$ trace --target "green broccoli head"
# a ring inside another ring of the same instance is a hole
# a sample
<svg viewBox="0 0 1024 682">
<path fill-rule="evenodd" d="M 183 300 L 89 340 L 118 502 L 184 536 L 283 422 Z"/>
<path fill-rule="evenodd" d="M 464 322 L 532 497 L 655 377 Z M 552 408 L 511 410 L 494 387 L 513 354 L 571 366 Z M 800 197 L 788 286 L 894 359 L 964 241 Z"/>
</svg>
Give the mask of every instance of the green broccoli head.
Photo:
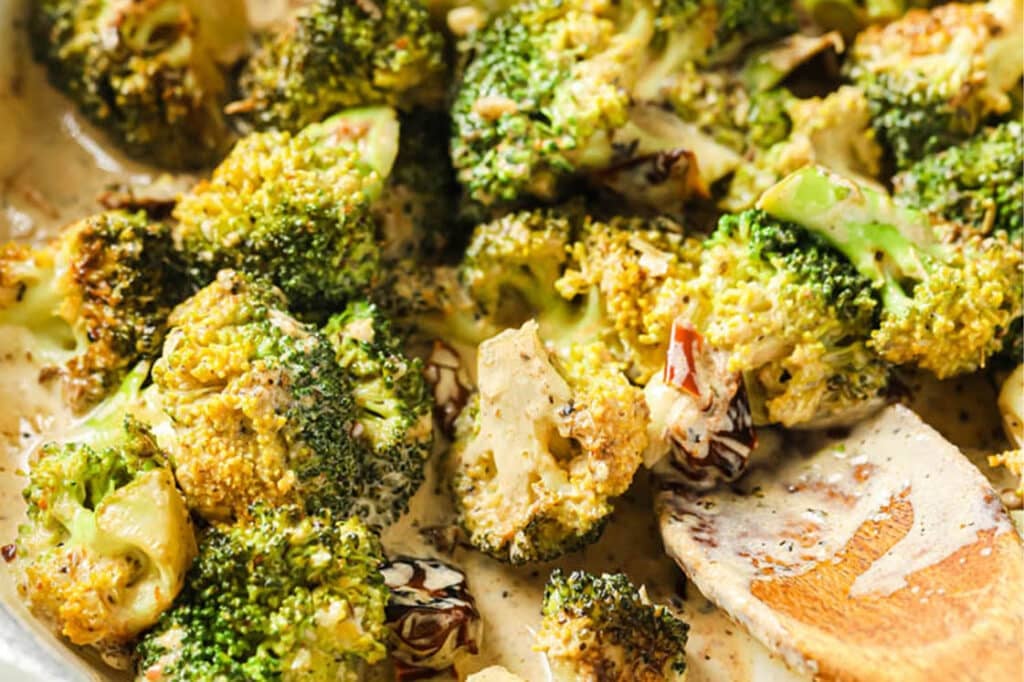
<svg viewBox="0 0 1024 682">
<path fill-rule="evenodd" d="M 244 679 L 259 682 L 284 679 L 311 679 L 356 682 L 366 666 L 385 658 L 387 633 L 384 623 L 388 592 L 379 569 L 383 559 L 378 539 L 355 519 L 343 521 L 326 510 L 307 517 L 295 506 L 274 507 L 255 506 L 246 522 L 208 528 L 200 537 L 199 556 L 188 576 L 186 587 L 172 607 L 138 645 L 138 676 L 145 680 L 212 682 L 217 680 Z"/>
<path fill-rule="evenodd" d="M 760 211 L 752 210 L 722 218 L 716 231 L 704 242 L 698 276 L 688 282 L 684 292 L 689 303 L 682 316 L 702 334 L 709 346 L 729 353 L 728 370 L 742 373 L 758 420 L 791 426 L 813 422 L 826 422 L 857 414 L 880 401 L 888 384 L 889 368 L 869 350 L 867 343 L 876 319 L 878 305 L 870 280 L 861 275 L 840 253 L 821 238 L 792 223 L 776 220 Z"/>
<path fill-rule="evenodd" d="M 425 461 L 431 453 L 433 441 L 432 399 L 424 378 L 422 361 L 405 356 L 402 338 L 393 330 L 390 322 L 374 304 L 357 301 L 329 320 L 322 331 L 334 348 L 337 361 L 346 378 L 356 410 L 354 435 L 363 442 L 368 455 L 361 464 L 364 470 L 365 481 L 360 508 L 349 510 L 373 525 L 385 526 L 396 520 L 406 509 L 408 501 L 423 481 Z"/>
<path fill-rule="evenodd" d="M 253 123 L 257 129 L 296 131 L 342 109 L 379 104 L 405 107 L 418 102 L 436 103 L 443 91 L 442 80 L 446 71 L 444 38 L 431 25 L 428 10 L 417 0 L 317 0 L 299 8 L 280 31 L 265 35 L 240 75 L 239 84 L 243 99 L 230 105 L 229 111 L 240 114 Z"/>
<path fill-rule="evenodd" d="M 682 238 L 682 228 L 671 220 L 616 217 L 603 221 L 585 215 L 577 205 L 517 212 L 477 226 L 458 271 L 460 281 L 474 305 L 461 314 L 448 311 L 447 327 L 483 331 L 518 326 L 529 318 L 536 318 L 547 341 L 561 347 L 600 340 L 625 367 L 631 378 L 642 383 L 661 365 L 674 312 L 681 306 L 677 295 L 682 282 L 691 275 L 695 249 Z M 467 312 L 473 319 L 464 324 Z"/>
<path fill-rule="evenodd" d="M 40 251 L 17 245 L 0 246 L 0 323 L 28 326 L 38 344 L 33 350 L 62 381 L 65 399 L 78 412 L 91 405 L 113 389 L 139 359 L 156 356 L 162 343 L 168 315 L 173 306 L 186 297 L 190 287 L 181 260 L 174 250 L 169 225 L 152 221 L 143 213 L 111 211 L 83 219 L 64 228 L 54 242 Z"/>
<path fill-rule="evenodd" d="M 748 134 L 754 144 L 747 149 L 748 161 L 737 168 L 729 184 L 727 193 L 719 202 L 720 207 L 732 212 L 740 212 L 753 207 L 762 193 L 790 173 L 808 164 L 819 164 L 865 183 L 876 183 L 881 172 L 883 151 L 878 143 L 873 129 L 869 102 L 859 88 L 845 85 L 823 97 L 796 98 L 778 90 L 762 94 L 753 102 L 767 102 L 782 108 L 784 113 L 776 112 L 776 116 L 784 116 L 789 126 L 776 125 L 768 129 L 786 133 L 780 139 L 775 135 L 762 135 L 759 140 Z M 778 120 L 769 115 L 765 123 Z"/>
<path fill-rule="evenodd" d="M 998 126 L 984 129 L 965 142 L 924 158 L 894 178 L 895 198 L 901 204 L 922 210 L 939 218 L 976 228 L 983 233 L 1006 232 L 1013 241 L 1021 239 L 1024 228 L 1024 185 L 1020 170 L 1024 165 L 1024 128 L 1019 121 L 1009 121 Z"/>
<path fill-rule="evenodd" d="M 872 26 L 859 34 L 852 48 L 847 68 L 849 76 L 865 91 L 871 105 L 873 125 L 883 146 L 888 150 L 897 168 L 902 169 L 922 157 L 964 140 L 978 130 L 989 116 L 1007 112 L 1011 107 L 1010 92 L 1017 88 L 1024 69 L 1020 56 L 1024 21 L 1019 4 L 1011 0 L 997 0 L 989 3 L 962 4 L 949 3 L 930 10 L 914 9 L 898 20 L 883 26 Z"/>
<path fill-rule="evenodd" d="M 556 360 L 544 345 L 535 322 L 529 321 L 518 329 L 509 329 L 483 343 L 479 348 L 477 374 L 478 392 L 456 422 L 455 441 L 449 457 L 453 493 L 461 522 L 474 546 L 496 558 L 516 564 L 551 559 L 596 541 L 612 511 L 612 500 L 626 491 L 641 462 L 646 443 L 647 410 L 641 391 L 627 380 L 622 368 L 600 343 L 577 344 L 564 348 Z"/>
<path fill-rule="evenodd" d="M 931 0 L 799 0 L 795 4 L 800 12 L 805 15 L 819 27 L 829 30 L 839 30 L 846 39 L 853 38 L 858 32 L 870 24 L 890 22 L 899 19 L 911 8 L 926 8 L 938 3 Z"/>
<path fill-rule="evenodd" d="M 536 637 L 536 647 L 545 653 L 555 682 L 598 679 L 631 680 L 642 682 L 685 679 L 686 667 L 685 649 L 689 626 L 664 607 L 651 604 L 643 589 L 637 589 L 624 574 L 605 574 L 597 576 L 579 570 L 567 575 L 556 569 L 551 575 L 545 589 L 542 609 L 543 619 Z"/>
<path fill-rule="evenodd" d="M 344 514 L 356 501 L 361 484 L 361 453 L 352 436 L 356 409 L 329 342 L 312 327 L 298 322 L 288 314 L 284 295 L 266 283 L 232 271 L 222 271 L 214 282 L 175 309 L 163 353 L 153 367 L 153 378 L 161 405 L 174 426 L 173 441 L 166 444 L 175 461 L 176 474 L 191 507 L 207 518 L 219 519 L 246 514 L 251 503 L 261 500 L 274 504 L 305 502 L 310 509 L 329 508 Z"/>
<path fill-rule="evenodd" d="M 976 370 L 1001 348 L 1013 320 L 1021 314 L 1024 260 L 1019 243 L 1011 243 L 1005 234 L 984 236 L 971 229 L 948 223 L 933 224 L 924 214 L 897 206 L 888 195 L 853 183 L 822 168 L 809 167 L 791 175 L 763 195 L 759 207 L 777 219 L 791 221 L 822 237 L 840 251 L 877 291 L 881 301 L 879 320 L 868 343 L 884 359 L 895 364 L 916 364 L 942 378 Z"/>
<path fill-rule="evenodd" d="M 629 95 L 623 83 L 653 29 L 653 18 L 640 17 L 632 32 L 611 4 L 570 1 L 539 0 L 517 4 L 501 14 L 485 29 L 472 35 L 471 55 L 453 102 L 452 158 L 459 180 L 471 198 L 484 204 L 515 201 L 530 196 L 551 199 L 558 194 L 564 181 L 581 168 L 606 166 L 613 154 L 608 133 L 628 121 Z"/>
<path fill-rule="evenodd" d="M 197 550 L 187 509 L 166 458 L 145 426 L 114 409 L 115 417 L 108 413 L 87 423 L 84 440 L 47 444 L 30 464 L 29 481 L 22 494 L 28 505 L 28 519 L 18 530 L 15 572 L 17 589 L 32 611 L 73 642 L 115 655 L 145 629 L 153 625 L 182 588 L 185 574 Z M 127 392 L 135 392 L 139 381 L 133 381 Z"/>
<path fill-rule="evenodd" d="M 458 177 L 470 198 L 485 205 L 521 202 L 531 197 L 546 200 L 557 198 L 578 178 L 657 155 L 690 151 L 709 166 L 699 174 L 705 183 L 723 176 L 741 159 L 660 107 L 673 99 L 669 91 L 686 88 L 678 72 L 726 59 L 742 45 L 776 33 L 791 24 L 788 3 L 718 2 L 711 0 L 600 2 L 534 0 L 514 5 L 467 39 L 468 60 L 453 102 L 452 156 Z M 684 184 L 681 189 L 696 195 L 703 186 Z"/>
<path fill-rule="evenodd" d="M 326 309 L 359 295 L 373 279 L 378 268 L 379 250 L 369 203 L 378 196 L 394 162 L 398 146 L 398 126 L 394 111 L 384 107 L 349 111 L 311 125 L 295 135 L 286 132 L 256 133 L 243 138 L 214 172 L 210 180 L 201 183 L 180 199 L 175 209 L 175 239 L 189 259 L 195 278 L 209 282 L 218 270 L 228 267 L 268 278 L 285 292 L 293 306 L 302 311 Z"/>
<path fill-rule="evenodd" d="M 771 39 L 797 28 L 797 19 L 792 0 L 717 0 L 716 34 L 717 52 L 722 53 L 753 43 Z M 672 1 L 679 3 L 687 0 L 669 0 L 669 5 Z"/>
<path fill-rule="evenodd" d="M 46 64 L 51 81 L 80 107 L 85 116 L 107 131 L 130 154 L 170 168 L 193 168 L 209 165 L 220 157 L 231 138 L 222 111 L 227 92 L 226 80 L 218 61 L 244 46 L 246 23 L 244 2 L 231 0 L 222 12 L 192 0 L 160 0 L 140 3 L 133 0 L 47 0 L 34 3 L 29 25 L 36 58 Z"/>
<path fill-rule="evenodd" d="M 469 294 L 495 323 L 502 326 L 517 326 L 534 315 L 546 310 L 550 312 L 566 303 L 560 299 L 555 287 L 568 259 L 568 249 L 574 232 L 574 216 L 559 209 L 538 209 L 512 213 L 476 227 L 459 265 L 458 275 Z"/>
</svg>

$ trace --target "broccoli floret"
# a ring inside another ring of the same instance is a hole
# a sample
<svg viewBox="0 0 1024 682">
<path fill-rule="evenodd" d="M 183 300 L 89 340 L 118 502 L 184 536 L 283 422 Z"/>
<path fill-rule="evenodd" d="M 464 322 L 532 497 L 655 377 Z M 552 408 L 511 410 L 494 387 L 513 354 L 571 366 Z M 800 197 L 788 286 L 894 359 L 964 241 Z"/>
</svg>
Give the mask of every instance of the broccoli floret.
<svg viewBox="0 0 1024 682">
<path fill-rule="evenodd" d="M 459 280 L 484 312 L 501 327 L 514 327 L 542 311 L 557 315 L 556 309 L 565 307 L 554 287 L 565 266 L 577 216 L 558 209 L 540 209 L 513 213 L 476 227 L 458 268 Z"/>
<path fill-rule="evenodd" d="M 963 140 L 974 133 L 990 116 L 1007 112 L 1011 107 L 1010 91 L 1019 87 L 1024 65 L 1020 58 L 1024 20 L 1019 3 L 1014 0 L 996 0 L 988 3 L 965 4 L 950 3 L 931 10 L 913 9 L 899 20 L 883 26 L 872 26 L 859 34 L 852 48 L 846 71 L 855 83 L 864 90 L 870 103 L 874 128 L 898 169 L 903 169 L 916 160 Z"/>
<path fill-rule="evenodd" d="M 717 15 L 716 24 L 717 59 L 722 60 L 722 54 L 749 44 L 773 38 L 797 27 L 797 20 L 792 0 L 716 0 Z M 668 0 L 676 2 L 681 0 Z"/>
<path fill-rule="evenodd" d="M 925 158 L 894 178 L 894 196 L 899 203 L 928 212 L 943 219 L 974 227 L 984 233 L 1005 232 L 1014 240 L 1020 240 L 1024 229 L 1024 181 L 1021 176 L 1021 169 L 1024 165 L 1024 128 L 1019 121 L 1010 121 L 996 127 L 984 129 L 968 141 Z"/>
<path fill-rule="evenodd" d="M 582 214 L 577 205 L 559 208 L 516 212 L 477 227 L 458 269 L 459 280 L 475 305 L 459 311 L 445 310 L 449 317 L 444 324 L 456 337 L 461 330 L 486 331 L 518 326 L 531 317 L 537 319 L 545 340 L 561 346 L 577 342 L 601 341 L 626 368 L 631 378 L 642 383 L 661 366 L 669 327 L 679 304 L 677 296 L 681 282 L 691 275 L 695 249 L 682 238 L 682 228 L 671 220 L 615 217 L 603 222 Z M 465 341 L 480 342 L 480 338 L 461 338 Z"/>
<path fill-rule="evenodd" d="M 770 136 L 761 139 L 769 144 L 755 143 L 747 154 L 753 158 L 739 167 L 730 182 L 726 196 L 718 202 L 727 211 L 738 212 L 751 208 L 764 191 L 793 171 L 810 164 L 818 164 L 858 180 L 863 184 L 875 183 L 881 171 L 883 151 L 875 139 L 868 102 L 861 90 L 851 86 L 841 86 L 838 90 L 822 98 L 814 97 L 803 99 L 777 94 L 775 104 L 784 107 L 786 121 L 790 124 L 783 138 L 772 143 Z"/>
<path fill-rule="evenodd" d="M 563 349 L 559 359 L 553 358 L 542 342 L 534 321 L 485 341 L 479 348 L 477 373 L 478 393 L 456 422 L 456 437 L 449 459 L 452 486 L 461 522 L 474 546 L 499 559 L 516 564 L 554 558 L 596 540 L 612 510 L 612 499 L 626 491 L 639 465 L 646 442 L 647 409 L 640 390 L 628 382 L 621 368 L 600 343 L 575 344 Z"/>
<path fill-rule="evenodd" d="M 111 211 L 83 219 L 64 228 L 54 242 L 40 251 L 14 245 L 0 247 L 0 324 L 24 325 L 32 331 L 37 345 L 33 350 L 61 380 L 65 399 L 78 412 L 93 404 L 119 383 L 127 371 L 141 358 L 155 356 L 160 350 L 170 309 L 187 295 L 189 288 L 183 265 L 173 248 L 170 226 L 149 220 L 145 214 Z"/>
<path fill-rule="evenodd" d="M 542 608 L 543 620 L 536 636 L 536 648 L 545 653 L 555 682 L 604 679 L 649 682 L 685 679 L 686 667 L 685 647 L 690 627 L 663 606 L 650 604 L 644 589 L 637 589 L 624 574 L 593 575 L 579 570 L 566 575 L 556 568 L 551 575 L 545 589 Z"/>
<path fill-rule="evenodd" d="M 372 525 L 386 526 L 406 510 L 408 501 L 423 481 L 425 461 L 431 453 L 433 441 L 432 400 L 424 379 L 422 360 L 408 358 L 403 352 L 403 340 L 392 329 L 391 323 L 374 304 L 357 301 L 329 320 L 322 332 L 334 348 L 337 361 L 346 379 L 356 410 L 354 435 L 365 444 L 367 454 L 361 464 L 363 470 L 362 503 L 366 507 L 349 509 Z"/>
<path fill-rule="evenodd" d="M 262 37 L 260 46 L 245 66 L 238 80 L 243 99 L 232 104 L 229 110 L 244 116 L 258 128 L 296 131 L 342 109 L 368 105 L 406 106 L 419 102 L 437 102 L 443 93 L 442 80 L 446 72 L 445 49 L 443 36 L 431 27 L 428 11 L 418 0 L 316 0 L 297 9 L 282 29 Z"/>
<path fill-rule="evenodd" d="M 137 648 L 139 680 L 211 682 L 222 680 L 249 680 L 257 682 L 286 679 L 333 680 L 355 682 L 361 679 L 364 668 L 386 656 L 384 614 L 388 596 L 379 568 L 383 559 L 377 538 L 355 519 L 342 521 L 325 510 L 306 517 L 294 505 L 278 508 L 254 507 L 248 521 L 210 527 L 200 536 L 199 555 L 175 604 L 143 639 Z"/>
<path fill-rule="evenodd" d="M 795 4 L 800 12 L 805 15 L 819 27 L 829 30 L 839 30 L 846 39 L 853 38 L 860 30 L 871 24 L 888 22 L 899 19 L 911 8 L 926 8 L 939 3 L 929 0 L 798 0 Z"/>
<path fill-rule="evenodd" d="M 822 168 L 810 167 L 794 173 L 764 194 L 758 205 L 777 219 L 794 222 L 823 238 L 844 254 L 858 271 L 871 281 L 881 300 L 880 319 L 868 343 L 883 358 L 895 364 L 917 364 L 942 378 L 983 368 L 990 356 L 1001 348 L 1011 322 L 1020 315 L 1024 293 L 1024 259 L 1019 244 L 1011 244 L 1005 234 L 986 236 L 954 224 L 932 224 L 924 214 L 897 206 L 886 194 L 857 185 Z"/>
<path fill-rule="evenodd" d="M 680 314 L 700 332 L 710 346 L 729 353 L 728 370 L 744 373 L 759 421 L 778 422 L 787 426 L 834 419 L 845 413 L 860 414 L 868 405 L 877 405 L 888 383 L 889 369 L 865 345 L 873 329 L 878 304 L 871 283 L 824 240 L 791 223 L 773 219 L 759 210 L 724 216 L 715 232 L 704 242 L 698 275 L 687 283 L 682 295 L 689 301 Z"/>
<path fill-rule="evenodd" d="M 620 82 L 651 30 L 652 19 L 639 22 L 635 36 L 617 26 L 612 6 L 600 3 L 589 11 L 583 2 L 541 0 L 521 3 L 500 14 L 485 30 L 473 35 L 472 57 L 467 65 L 453 104 L 452 156 L 461 184 L 472 198 L 485 204 L 517 200 L 526 194 L 549 199 L 557 194 L 564 179 L 581 167 L 606 165 L 612 154 L 607 132 L 627 123 L 630 96 Z"/>
<path fill-rule="evenodd" d="M 748 129 L 760 126 L 754 120 L 764 108 L 753 104 L 742 78 L 723 64 L 737 57 L 743 47 L 793 29 L 794 17 L 789 1 L 764 3 L 700 0 L 665 2 L 588 3 L 538 0 L 513 6 L 467 39 L 468 62 L 453 105 L 453 162 L 470 198 L 485 205 L 520 202 L 530 196 L 548 200 L 558 197 L 580 177 L 607 186 L 630 200 L 664 210 L 664 192 L 651 194 L 651 185 L 662 186 L 677 200 L 707 195 L 707 187 L 740 166 Z"/>
<path fill-rule="evenodd" d="M 385 107 L 349 111 L 309 126 L 296 135 L 284 132 L 252 134 L 241 140 L 208 180 L 180 199 L 174 211 L 175 238 L 189 258 L 195 278 L 208 283 L 221 268 L 231 268 L 266 277 L 282 289 L 300 312 L 330 308 L 359 295 L 373 279 L 378 269 L 379 252 L 370 207 L 371 200 L 379 196 L 398 152 L 398 127 L 395 112 Z"/>
<path fill-rule="evenodd" d="M 338 364 L 332 343 L 313 326 L 298 322 L 287 313 L 286 301 L 278 289 L 238 273 L 222 270 L 216 281 L 174 310 L 163 354 L 154 366 L 153 377 L 162 409 L 170 416 L 174 431 L 166 444 L 175 461 L 176 473 L 190 506 L 207 518 L 216 520 L 246 515 L 251 504 L 260 500 L 274 505 L 303 503 L 310 512 L 327 508 L 341 515 L 362 514 L 369 523 L 389 523 L 405 505 L 397 490 L 410 495 L 422 473 L 411 461 L 421 444 L 403 443 L 387 448 L 386 427 L 398 424 L 373 421 L 360 408 L 356 395 L 367 378 L 365 365 L 354 366 L 352 377 Z M 388 484 L 394 485 L 401 472 L 416 478 L 384 497 L 376 497 L 383 482 L 373 477 L 389 470 Z M 413 426 L 405 434 L 410 439 L 426 437 Z M 369 428 L 381 441 L 359 437 Z M 384 457 L 399 457 L 399 461 L 384 461 Z M 409 406 L 412 415 L 422 408 Z"/>
<path fill-rule="evenodd" d="M 606 221 L 584 220 L 569 248 L 569 261 L 555 287 L 565 300 L 575 301 L 575 307 L 586 306 L 576 316 L 580 321 L 568 329 L 577 336 L 588 332 L 602 340 L 618 360 L 624 364 L 631 380 L 642 385 L 658 370 L 663 362 L 672 322 L 683 305 L 682 294 L 684 282 L 693 277 L 700 249 L 696 241 L 684 239 L 681 226 L 668 219 L 645 219 L 616 217 Z M 564 316 L 551 316 L 539 313 L 539 319 L 552 336 L 565 334 Z"/>
<path fill-rule="evenodd" d="M 642 0 L 622 3 L 549 0 L 533 0 L 513 6 L 467 39 L 468 60 L 453 102 L 452 154 L 458 177 L 470 198 L 485 205 L 520 201 L 532 197 L 549 200 L 560 196 L 575 177 L 647 156 L 683 150 L 694 152 L 699 160 L 724 154 L 712 140 L 704 141 L 698 130 L 660 109 L 668 79 L 687 63 L 704 64 L 724 51 L 783 29 L 775 20 L 788 22 L 787 3 L 720 2 L 695 0 L 659 3 Z M 710 182 L 717 174 L 702 168 L 702 179 Z M 708 159 L 710 169 L 724 164 Z"/>
<path fill-rule="evenodd" d="M 167 460 L 145 425 L 125 416 L 122 402 L 137 391 L 148 370 L 144 365 L 127 378 L 121 395 L 116 394 L 63 443 L 48 443 L 30 464 L 29 483 L 22 494 L 28 505 L 28 520 L 18 530 L 15 570 L 17 589 L 31 610 L 76 644 L 96 647 L 113 663 L 123 656 L 123 648 L 158 619 L 182 587 L 186 572 L 197 550 L 189 515 Z"/>
<path fill-rule="evenodd" d="M 435 260 L 461 236 L 455 228 L 455 201 L 458 191 L 448 152 L 448 132 L 451 124 L 447 114 L 423 109 L 400 116 L 399 152 L 386 186 L 373 204 L 372 211 L 379 224 L 382 259 L 388 264 L 411 258 L 424 261 Z"/>
<path fill-rule="evenodd" d="M 31 4 L 30 29 L 36 59 L 46 64 L 51 81 L 74 101 L 88 118 L 108 132 L 130 154 L 170 168 L 193 168 L 208 165 L 218 159 L 226 148 L 230 135 L 222 111 L 228 86 L 218 60 L 230 57 L 244 44 L 246 26 L 244 1 L 232 0 L 220 11 L 195 0 L 160 0 L 142 3 L 131 0 L 45 0 Z"/>
</svg>

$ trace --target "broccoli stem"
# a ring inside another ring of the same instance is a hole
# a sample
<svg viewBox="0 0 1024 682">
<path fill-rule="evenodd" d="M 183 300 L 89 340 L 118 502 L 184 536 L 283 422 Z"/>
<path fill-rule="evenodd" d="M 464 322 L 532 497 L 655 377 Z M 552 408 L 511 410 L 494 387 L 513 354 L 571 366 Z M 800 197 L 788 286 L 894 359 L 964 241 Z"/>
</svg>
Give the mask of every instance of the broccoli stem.
<svg viewBox="0 0 1024 682">
<path fill-rule="evenodd" d="M 386 179 L 390 176 L 398 153 L 399 125 L 397 114 L 392 107 L 376 106 L 347 110 L 318 123 L 310 125 L 301 132 L 299 136 L 325 148 L 334 147 L 351 150 L 358 159 L 377 175 L 378 182 L 365 185 L 364 192 L 371 201 L 380 197 Z"/>
<path fill-rule="evenodd" d="M 898 313 L 905 310 L 911 300 L 903 288 L 905 283 L 926 280 L 936 260 L 942 260 L 942 255 L 926 218 L 918 212 L 896 206 L 887 195 L 855 184 L 820 167 L 808 167 L 792 174 L 770 189 L 760 198 L 759 207 L 775 218 L 796 223 L 824 237 L 850 260 L 854 267 L 880 289 L 885 309 Z"/>
<path fill-rule="evenodd" d="M 74 430 L 68 440 L 86 445 L 98 450 L 116 445 L 124 436 L 123 425 L 132 403 L 139 399 L 143 385 L 149 377 L 150 361 L 141 361 L 126 375 L 117 391 L 111 394 L 88 413 Z"/>
</svg>

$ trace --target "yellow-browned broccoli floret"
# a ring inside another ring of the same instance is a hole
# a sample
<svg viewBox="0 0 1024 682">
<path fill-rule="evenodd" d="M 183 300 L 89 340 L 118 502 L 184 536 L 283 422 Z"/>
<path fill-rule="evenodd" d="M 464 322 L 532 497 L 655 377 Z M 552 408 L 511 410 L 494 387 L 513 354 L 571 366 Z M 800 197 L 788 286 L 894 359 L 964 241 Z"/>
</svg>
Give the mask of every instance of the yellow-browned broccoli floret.
<svg viewBox="0 0 1024 682">
<path fill-rule="evenodd" d="M 355 517 L 344 520 L 325 510 L 305 515 L 300 507 L 255 505 L 249 519 L 232 524 L 213 524 L 200 534 L 198 557 L 189 573 L 186 588 L 154 628 L 144 635 L 136 651 L 137 679 L 149 682 L 193 682 L 310 680 L 328 682 L 359 682 L 367 667 L 386 658 L 387 630 L 384 623 L 388 591 L 379 568 L 383 560 L 379 539 Z"/>
<path fill-rule="evenodd" d="M 316 491 L 329 492 L 333 482 L 318 467 L 352 456 L 345 448 L 353 421 L 351 400 L 343 393 L 340 374 L 333 362 L 333 352 L 326 340 L 287 314 L 285 299 L 276 289 L 230 271 L 222 271 L 215 281 L 173 311 L 163 355 L 153 367 L 153 378 L 163 407 L 174 425 L 173 452 L 177 476 L 192 508 L 208 518 L 228 518 L 246 513 L 251 503 L 259 499 L 278 504 L 316 499 Z M 316 425 L 325 430 L 321 434 L 313 430 Z"/>
<path fill-rule="evenodd" d="M 647 409 L 640 390 L 628 382 L 619 365 L 599 343 L 564 348 L 561 359 L 554 359 L 541 340 L 536 322 L 529 321 L 520 328 L 508 330 L 480 345 L 478 361 L 478 393 L 460 417 L 450 461 L 453 475 L 452 484 L 461 520 L 473 545 L 502 560 L 519 563 L 553 558 L 596 540 L 612 510 L 612 499 L 626 491 L 639 465 L 646 442 Z"/>
<path fill-rule="evenodd" d="M 180 259 L 173 249 L 170 226 L 151 220 L 142 212 L 109 211 L 76 222 L 64 228 L 54 242 L 39 251 L 17 245 L 0 246 L 0 324 L 22 325 L 33 331 L 33 353 L 60 377 L 67 402 L 78 412 L 105 396 L 138 360 L 158 354 L 171 308 L 186 296 L 189 288 Z"/>
<path fill-rule="evenodd" d="M 926 155 L 956 143 L 975 133 L 988 117 L 1010 111 L 1012 89 L 1018 88 L 1024 65 L 1020 57 L 1024 42 L 1024 15 L 1019 0 L 994 0 L 987 3 L 947 3 L 930 10 L 914 9 L 895 22 L 867 28 L 856 37 L 847 66 L 849 76 L 866 94 L 870 104 L 873 125 L 883 146 L 888 150 L 899 169 Z"/>
<path fill-rule="evenodd" d="M 19 527 L 14 571 L 18 590 L 31 609 L 73 643 L 97 647 L 113 664 L 121 659 L 125 648 L 169 607 L 183 585 L 186 572 L 197 551 L 189 514 L 165 456 L 146 426 L 124 415 L 123 404 L 135 395 L 149 368 L 144 363 L 126 379 L 123 389 L 101 405 L 66 442 L 47 444 L 30 463 L 29 483 L 22 494 L 28 504 L 28 521 Z"/>
<path fill-rule="evenodd" d="M 982 236 L 973 229 L 946 223 L 935 224 L 924 214 L 897 206 L 887 194 L 864 187 L 820 167 L 808 167 L 791 175 L 763 195 L 758 205 L 774 218 L 798 224 L 839 251 L 870 284 L 879 298 L 878 320 L 870 334 L 869 346 L 889 363 L 917 365 L 943 378 L 980 369 L 1002 348 L 1012 322 L 1020 316 L 1024 297 L 1024 257 L 1019 244 L 1012 243 L 1005 233 Z"/>
<path fill-rule="evenodd" d="M 543 619 L 536 637 L 536 648 L 545 653 L 555 682 L 595 682 L 602 680 L 641 682 L 682 682 L 686 676 L 685 645 L 687 641 L 689 626 L 664 607 L 650 603 L 643 589 L 637 589 L 624 574 L 593 575 L 580 570 L 567 575 L 556 569 L 551 575 L 545 590 L 542 610 Z"/>
<path fill-rule="evenodd" d="M 210 177 L 182 197 L 174 210 L 176 242 L 186 256 L 195 279 L 210 282 L 219 269 L 230 268 L 266 278 L 282 289 L 297 310 L 333 310 L 364 291 L 378 272 L 379 250 L 369 203 L 379 196 L 396 157 L 398 144 L 398 123 L 394 110 L 381 107 L 346 111 L 320 123 L 314 123 L 295 134 L 283 132 L 255 133 L 243 138 Z"/>
<path fill-rule="evenodd" d="M 197 0 L 44 0 L 31 3 L 30 26 L 35 57 L 46 64 L 50 80 L 76 103 L 88 118 L 106 130 L 128 153 L 170 168 L 193 168 L 213 164 L 226 149 L 231 136 L 223 111 L 229 87 L 221 62 L 236 58 L 245 45 L 247 26 L 245 4 L 242 0 L 207 2 Z"/>
<path fill-rule="evenodd" d="M 681 281 L 693 275 L 692 263 L 701 248 L 683 238 L 682 227 L 670 219 L 614 217 L 606 221 L 584 215 L 576 204 L 555 208 L 515 212 L 477 226 L 457 270 L 459 286 L 447 286 L 445 300 L 436 302 L 446 317 L 430 325 L 433 331 L 476 343 L 502 329 L 521 325 L 526 319 L 535 318 L 546 341 L 560 347 L 575 343 L 601 341 L 634 381 L 643 383 L 661 366 L 670 325 L 682 304 L 679 295 Z M 438 288 L 436 276 L 419 285 L 418 289 Z"/>
<path fill-rule="evenodd" d="M 443 97 L 443 80 L 446 70 L 444 38 L 431 24 L 427 9 L 417 0 L 317 0 L 299 5 L 280 30 L 261 36 L 259 46 L 243 69 L 238 83 L 244 99 L 229 106 L 229 111 L 243 116 L 260 129 L 297 130 L 346 108 L 382 104 L 405 107 L 419 102 L 438 103 Z"/>
<path fill-rule="evenodd" d="M 643 385 L 659 369 L 664 359 L 672 323 L 684 305 L 684 282 L 695 276 L 695 265 L 700 253 L 699 241 L 683 238 L 681 227 L 668 220 L 614 218 L 608 222 L 588 221 L 583 225 L 576 240 L 569 248 L 570 261 L 554 287 L 567 300 L 595 298 L 601 302 L 602 318 L 608 330 L 602 336 L 626 365 L 631 379 Z"/>
</svg>

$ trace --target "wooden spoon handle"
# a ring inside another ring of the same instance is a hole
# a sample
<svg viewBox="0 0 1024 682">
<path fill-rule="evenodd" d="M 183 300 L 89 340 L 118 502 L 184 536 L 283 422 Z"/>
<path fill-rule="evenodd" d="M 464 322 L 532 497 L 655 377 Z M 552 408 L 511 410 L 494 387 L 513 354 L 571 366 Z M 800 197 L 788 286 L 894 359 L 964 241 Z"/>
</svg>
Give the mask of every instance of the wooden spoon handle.
<svg viewBox="0 0 1024 682">
<path fill-rule="evenodd" d="M 849 436 L 809 454 L 791 451 L 775 463 L 751 473 L 738 489 L 700 494 L 678 490 L 664 491 L 658 501 L 662 533 L 668 551 L 703 592 L 795 668 L 825 680 L 877 681 L 882 680 L 973 680 L 1018 682 L 1024 678 L 1024 550 L 996 495 L 978 471 L 960 453 L 907 409 L 893 406 L 854 430 Z"/>
</svg>

